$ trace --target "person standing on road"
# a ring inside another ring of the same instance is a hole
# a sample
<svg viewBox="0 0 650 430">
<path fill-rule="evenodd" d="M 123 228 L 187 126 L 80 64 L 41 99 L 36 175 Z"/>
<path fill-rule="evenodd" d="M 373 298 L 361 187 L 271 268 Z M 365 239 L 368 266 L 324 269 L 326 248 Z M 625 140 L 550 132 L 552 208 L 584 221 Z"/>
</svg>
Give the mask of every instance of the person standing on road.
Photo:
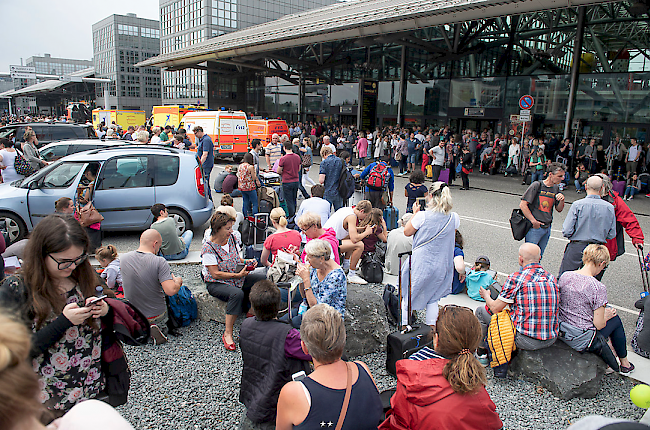
<svg viewBox="0 0 650 430">
<path fill-rule="evenodd" d="M 586 183 L 586 196 L 572 204 L 563 225 L 562 234 L 571 241 L 566 246 L 559 273 L 560 277 L 564 272 L 578 270 L 582 265 L 582 258 L 583 250 L 590 244 L 605 244 L 609 240 L 616 237 L 616 220 L 614 206 L 601 199 L 600 192 L 604 181 L 598 176 L 591 176 Z"/>
<path fill-rule="evenodd" d="M 638 144 L 636 138 L 630 138 L 630 147 L 628 148 L 626 160 L 626 174 L 627 178 L 636 173 L 637 171 L 638 162 L 642 153 L 642 149 Z"/>
<path fill-rule="evenodd" d="M 341 170 L 343 167 L 343 161 L 338 157 L 334 156 L 331 148 L 324 146 L 320 152 L 322 159 L 319 171 L 319 182 L 325 187 L 324 198 L 332 204 L 335 211 L 343 207 L 343 200 L 338 190 L 338 186 Z"/>
<path fill-rule="evenodd" d="M 254 162 L 252 154 L 248 153 L 244 155 L 243 162 L 238 166 L 237 173 L 237 177 L 238 189 L 241 191 L 243 200 L 242 207 L 243 216 L 253 216 L 258 213 L 258 198 L 256 188 L 261 187 L 261 183 L 256 174 Z"/>
<path fill-rule="evenodd" d="M 373 208 L 378 208 L 383 210 L 387 204 L 393 204 L 394 186 L 394 172 L 385 161 L 375 161 L 366 167 L 358 177 L 366 179 L 365 198 L 371 202 Z M 386 202 L 384 194 L 388 190 L 388 198 Z"/>
<path fill-rule="evenodd" d="M 429 155 L 432 161 L 432 179 L 434 183 L 438 181 L 439 175 L 443 168 L 445 160 L 445 142 L 438 137 L 438 144 L 429 150 Z"/>
<path fill-rule="evenodd" d="M 596 173 L 597 169 L 597 151 L 595 146 L 596 142 L 596 139 L 591 139 L 588 146 L 585 149 L 584 156 L 585 154 L 585 162 L 587 163 L 587 167 L 590 174 Z"/>
<path fill-rule="evenodd" d="M 562 163 L 554 162 L 550 164 L 548 177 L 542 181 L 537 181 L 532 183 L 521 198 L 520 207 L 525 217 L 532 223 L 532 227 L 525 236 L 525 243 L 533 243 L 539 246 L 541 251 L 542 257 L 550 236 L 550 230 L 553 218 L 553 208 L 562 213 L 564 206 L 564 195 L 559 192 L 558 184 L 564 179 L 566 168 Z"/>
<path fill-rule="evenodd" d="M 286 154 L 280 158 L 279 165 L 277 173 L 282 176 L 282 187 L 285 201 L 287 204 L 289 219 L 295 215 L 297 202 L 297 194 L 300 182 L 301 157 L 293 152 L 293 143 L 287 140 L 283 144 Z"/>
<path fill-rule="evenodd" d="M 207 189 L 208 198 L 212 201 L 210 182 L 210 177 L 214 164 L 214 145 L 209 135 L 205 134 L 201 126 L 196 126 L 193 130 L 197 140 L 196 142 L 197 146 L 197 154 L 203 167 L 203 172 L 206 179 L 205 185 Z"/>
<path fill-rule="evenodd" d="M 267 169 L 270 171 L 277 160 L 281 159 L 282 153 L 282 148 L 279 142 L 279 135 L 274 133 L 271 138 L 271 142 L 266 146 L 265 151 L 265 156 L 267 164 Z"/>
<path fill-rule="evenodd" d="M 261 141 L 260 139 L 253 139 L 251 142 L 251 147 L 252 149 L 248 152 L 252 155 L 253 159 L 253 162 L 255 166 L 255 172 L 257 177 L 259 177 L 259 169 L 260 171 L 259 162 L 259 152 L 262 148 Z"/>
</svg>

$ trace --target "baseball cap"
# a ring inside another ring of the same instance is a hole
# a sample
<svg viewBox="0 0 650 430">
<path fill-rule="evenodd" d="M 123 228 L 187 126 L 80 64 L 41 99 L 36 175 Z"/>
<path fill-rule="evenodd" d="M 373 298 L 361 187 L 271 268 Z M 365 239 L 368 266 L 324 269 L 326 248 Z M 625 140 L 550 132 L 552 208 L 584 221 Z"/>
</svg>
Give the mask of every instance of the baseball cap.
<svg viewBox="0 0 650 430">
<path fill-rule="evenodd" d="M 489 266 L 490 265 L 490 261 L 488 257 L 484 255 L 482 255 L 478 257 L 477 258 L 475 261 L 475 265 L 476 263 L 480 263 L 485 264 Z"/>
</svg>

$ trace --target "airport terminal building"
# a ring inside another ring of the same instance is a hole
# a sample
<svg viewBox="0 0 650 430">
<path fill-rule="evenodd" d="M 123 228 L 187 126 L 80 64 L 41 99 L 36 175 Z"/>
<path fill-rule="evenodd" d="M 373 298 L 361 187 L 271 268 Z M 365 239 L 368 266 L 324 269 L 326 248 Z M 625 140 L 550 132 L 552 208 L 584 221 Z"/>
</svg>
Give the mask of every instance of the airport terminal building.
<svg viewBox="0 0 650 430">
<path fill-rule="evenodd" d="M 650 116 L 650 44 L 648 28 L 648 0 L 609 2 L 589 0 L 558 1 L 554 0 L 479 0 L 423 2 L 411 0 L 369 0 L 348 2 L 290 16 L 217 37 L 143 61 L 139 65 L 156 66 L 172 70 L 196 69 L 208 72 L 209 108 L 226 107 L 268 117 L 282 117 L 290 120 L 309 119 L 362 124 L 363 128 L 394 124 L 433 125 L 449 124 L 456 129 L 489 127 L 503 133 L 516 125 L 520 114 L 519 98 L 528 94 L 534 99 L 529 126 L 539 131 L 570 135 L 573 126 L 585 134 L 602 138 L 604 145 L 614 136 L 645 138 Z"/>
</svg>

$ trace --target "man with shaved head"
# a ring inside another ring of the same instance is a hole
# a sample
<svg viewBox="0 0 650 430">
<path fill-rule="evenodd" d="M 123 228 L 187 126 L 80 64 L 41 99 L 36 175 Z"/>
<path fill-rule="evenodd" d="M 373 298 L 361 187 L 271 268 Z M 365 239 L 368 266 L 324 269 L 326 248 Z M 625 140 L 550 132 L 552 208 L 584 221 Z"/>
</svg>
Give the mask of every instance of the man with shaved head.
<svg viewBox="0 0 650 430">
<path fill-rule="evenodd" d="M 148 229 L 141 234 L 139 247 L 136 251 L 128 252 L 120 257 L 120 266 L 123 282 L 124 296 L 129 301 L 145 315 L 151 324 L 151 335 L 156 345 L 168 342 L 166 337 L 168 316 L 165 295 L 172 296 L 178 293 L 182 284 L 182 279 L 172 274 L 168 262 L 162 257 L 157 255 L 162 244 L 162 238 L 159 232 L 153 229 Z"/>
<path fill-rule="evenodd" d="M 522 269 L 510 275 L 497 298 L 493 299 L 489 291 L 481 287 L 480 292 L 482 298 L 486 301 L 486 305 L 478 308 L 475 313 L 481 324 L 485 337 L 492 315 L 501 312 L 506 306 L 510 307 L 511 316 L 515 329 L 515 343 L 518 348 L 526 350 L 536 350 L 550 346 L 556 341 L 559 327 L 558 313 L 559 307 L 559 291 L 557 282 L 555 277 L 540 265 L 541 251 L 538 245 L 531 243 L 523 243 L 519 249 L 518 262 Z M 479 355 L 483 354 L 486 347 L 480 348 Z"/>
<path fill-rule="evenodd" d="M 603 179 L 597 175 L 588 178 L 586 182 L 586 194 L 585 198 L 578 200 L 572 204 L 563 225 L 562 233 L 570 241 L 566 246 L 560 269 L 559 277 L 565 272 L 579 269 L 582 265 L 582 252 L 590 244 L 605 244 L 608 240 L 616 237 L 616 221 L 615 210 L 613 205 L 601 199 L 601 190 L 603 186 Z"/>
</svg>

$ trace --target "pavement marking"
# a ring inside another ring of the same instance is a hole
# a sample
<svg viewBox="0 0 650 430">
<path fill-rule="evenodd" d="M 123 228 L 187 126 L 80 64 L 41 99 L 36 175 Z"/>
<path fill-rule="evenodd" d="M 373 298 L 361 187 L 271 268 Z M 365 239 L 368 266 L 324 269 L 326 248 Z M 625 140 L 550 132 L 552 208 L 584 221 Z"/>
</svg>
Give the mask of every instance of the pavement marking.
<svg viewBox="0 0 650 430">
<path fill-rule="evenodd" d="M 494 227 L 510 230 L 509 221 L 508 223 L 501 221 L 492 220 L 461 215 L 459 215 L 460 218 L 469 221 Z M 611 307 L 631 314 L 638 315 L 638 311 L 630 309 L 609 303 L 608 303 Z M 550 239 L 560 240 L 558 241 L 568 242 L 568 240 L 564 238 L 558 238 L 551 235 Z M 507 278 L 509 274 L 497 271 L 495 272 L 499 275 Z M 637 255 L 625 252 L 623 255 L 627 255 L 637 257 Z M 472 266 L 471 264 L 466 262 L 466 266 Z M 501 225 L 499 224 L 507 224 L 507 226 Z M 557 232 L 557 230 L 551 230 Z"/>
</svg>

